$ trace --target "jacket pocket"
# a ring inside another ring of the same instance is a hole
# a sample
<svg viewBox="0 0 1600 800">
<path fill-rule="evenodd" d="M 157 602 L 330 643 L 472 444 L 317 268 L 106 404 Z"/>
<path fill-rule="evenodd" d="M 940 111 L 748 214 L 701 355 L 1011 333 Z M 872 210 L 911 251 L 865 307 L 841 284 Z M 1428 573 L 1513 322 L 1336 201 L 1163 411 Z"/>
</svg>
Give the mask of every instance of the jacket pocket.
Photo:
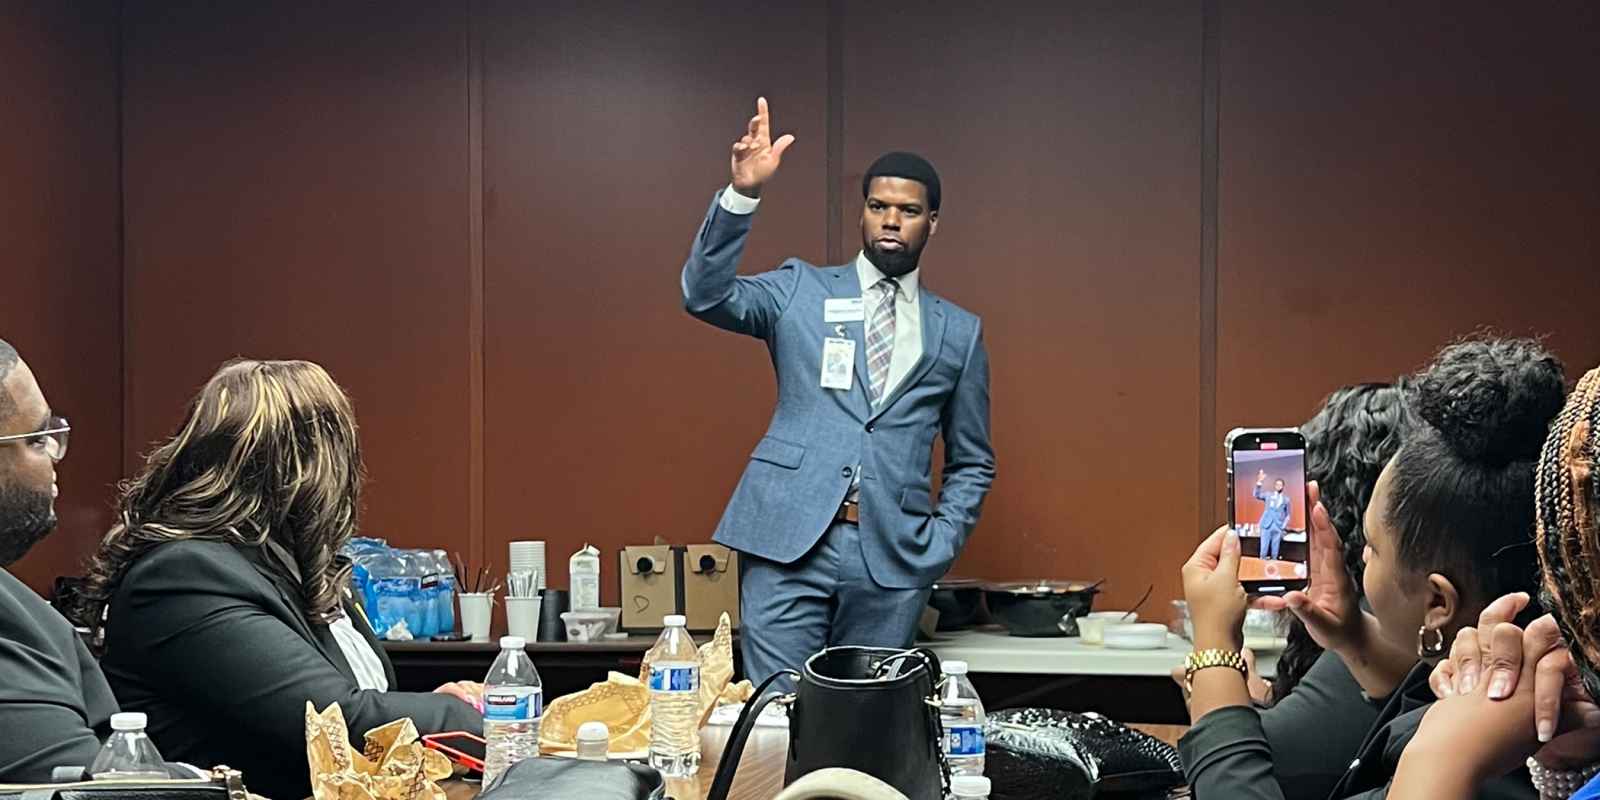
<svg viewBox="0 0 1600 800">
<path fill-rule="evenodd" d="M 790 469 L 797 469 L 801 464 L 806 450 L 804 446 L 788 442 L 768 436 L 762 438 L 751 455 L 751 459 L 762 461 Z"/>
<path fill-rule="evenodd" d="M 908 486 L 904 491 L 900 500 L 900 506 L 904 511 L 924 515 L 932 515 L 933 511 L 932 506 L 931 496 L 928 490 Z"/>
</svg>

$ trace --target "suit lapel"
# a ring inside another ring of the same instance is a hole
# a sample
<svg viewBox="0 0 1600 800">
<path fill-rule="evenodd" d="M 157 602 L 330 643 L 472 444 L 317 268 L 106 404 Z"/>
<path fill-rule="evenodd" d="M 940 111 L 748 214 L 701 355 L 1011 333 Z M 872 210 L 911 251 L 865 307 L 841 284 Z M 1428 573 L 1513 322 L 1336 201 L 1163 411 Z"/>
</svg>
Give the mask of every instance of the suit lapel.
<svg viewBox="0 0 1600 800">
<path fill-rule="evenodd" d="M 922 380 L 935 363 L 941 347 L 946 325 L 946 318 L 942 300 L 924 288 L 919 287 L 919 309 L 921 313 L 922 343 L 922 353 L 913 368 L 871 415 L 869 421 L 877 419 L 912 387 Z"/>
<path fill-rule="evenodd" d="M 861 320 L 847 323 L 827 323 L 826 335 L 830 337 L 837 335 L 835 325 L 843 326 L 848 338 L 855 342 L 855 366 L 856 378 L 849 395 L 856 406 L 865 413 L 870 413 L 870 387 L 866 363 L 865 321 Z M 833 268 L 831 277 L 827 283 L 830 295 L 835 298 L 864 298 L 854 264 Z"/>
</svg>

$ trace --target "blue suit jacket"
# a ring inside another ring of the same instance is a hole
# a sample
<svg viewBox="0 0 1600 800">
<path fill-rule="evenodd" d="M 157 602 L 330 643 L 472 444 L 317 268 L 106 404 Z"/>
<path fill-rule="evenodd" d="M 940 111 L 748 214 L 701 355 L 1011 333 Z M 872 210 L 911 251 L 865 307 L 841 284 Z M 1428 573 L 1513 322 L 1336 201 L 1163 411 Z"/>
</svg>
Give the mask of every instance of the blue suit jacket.
<svg viewBox="0 0 1600 800">
<path fill-rule="evenodd" d="M 1264 532 L 1282 533 L 1288 524 L 1291 508 L 1291 502 L 1286 494 L 1282 496 L 1282 504 L 1274 507 L 1273 500 L 1277 493 L 1266 493 L 1259 484 L 1254 490 L 1254 495 L 1256 499 L 1263 501 L 1265 505 L 1258 524 L 1260 529 Z"/>
<path fill-rule="evenodd" d="M 716 531 L 715 540 L 743 552 L 786 564 L 801 558 L 823 536 L 852 482 L 854 468 L 860 464 L 861 542 L 872 579 L 888 588 L 921 588 L 942 576 L 970 536 L 996 472 L 991 442 L 988 361 L 977 316 L 922 288 L 919 296 L 924 351 L 921 359 L 875 410 L 868 399 L 864 322 L 824 323 L 824 301 L 862 296 L 855 266 L 821 268 L 789 258 L 777 270 L 746 277 L 735 274 L 754 215 L 731 214 L 719 206 L 720 193 L 713 200 L 681 275 L 685 309 L 696 317 L 724 329 L 764 339 L 777 375 L 778 403 L 766 434 L 757 444 Z M 840 324 L 857 344 L 855 374 L 849 391 L 820 388 L 822 340 L 833 335 Z M 935 434 L 944 435 L 945 457 L 941 495 L 937 504 L 931 498 L 931 456 Z"/>
</svg>

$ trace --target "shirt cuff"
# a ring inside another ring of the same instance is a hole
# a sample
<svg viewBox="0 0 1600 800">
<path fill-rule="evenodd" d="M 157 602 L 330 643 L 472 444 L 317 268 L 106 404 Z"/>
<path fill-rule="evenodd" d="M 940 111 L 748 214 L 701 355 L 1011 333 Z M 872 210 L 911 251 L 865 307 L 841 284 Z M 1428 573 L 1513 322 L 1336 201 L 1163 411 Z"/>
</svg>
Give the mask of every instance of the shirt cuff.
<svg viewBox="0 0 1600 800">
<path fill-rule="evenodd" d="M 733 214 L 742 215 L 748 215 L 754 213 L 760 202 L 759 198 L 750 198 L 738 192 L 730 184 L 721 195 L 720 204 L 723 210 Z"/>
</svg>

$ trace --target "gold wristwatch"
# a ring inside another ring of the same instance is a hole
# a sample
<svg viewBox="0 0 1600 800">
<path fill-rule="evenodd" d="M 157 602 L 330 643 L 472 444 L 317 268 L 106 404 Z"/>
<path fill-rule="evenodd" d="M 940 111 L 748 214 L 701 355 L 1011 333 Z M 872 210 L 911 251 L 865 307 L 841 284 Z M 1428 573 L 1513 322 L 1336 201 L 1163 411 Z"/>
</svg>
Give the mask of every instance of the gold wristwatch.
<svg viewBox="0 0 1600 800">
<path fill-rule="evenodd" d="M 1190 652 L 1185 658 L 1185 676 L 1184 687 L 1186 691 L 1192 693 L 1193 689 L 1192 682 L 1195 674 L 1202 669 L 1217 667 L 1227 667 L 1235 669 L 1243 676 L 1248 677 L 1247 665 L 1241 653 L 1222 649 L 1209 649 Z"/>
</svg>

